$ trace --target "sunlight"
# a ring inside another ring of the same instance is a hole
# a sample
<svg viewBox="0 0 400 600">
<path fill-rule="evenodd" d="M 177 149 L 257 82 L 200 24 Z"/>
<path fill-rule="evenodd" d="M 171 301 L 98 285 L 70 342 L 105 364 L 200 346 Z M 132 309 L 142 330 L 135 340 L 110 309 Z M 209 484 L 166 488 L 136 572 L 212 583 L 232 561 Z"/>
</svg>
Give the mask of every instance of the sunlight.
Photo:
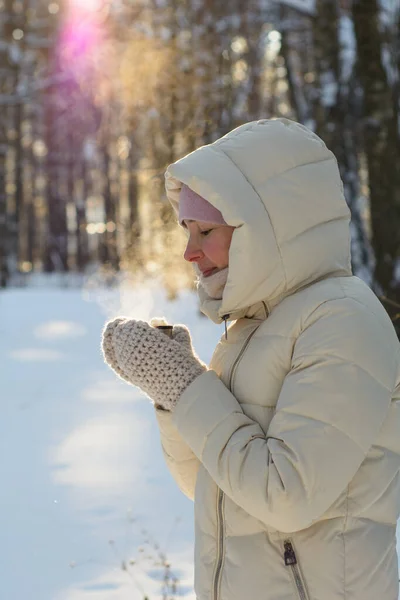
<svg viewBox="0 0 400 600">
<path fill-rule="evenodd" d="M 82 419 L 80 423 L 73 428 L 61 439 L 57 440 L 56 444 L 49 449 L 49 461 L 52 467 L 52 478 L 57 484 L 72 486 L 81 494 L 84 490 L 92 490 L 113 495 L 131 493 L 133 485 L 138 493 L 140 486 L 144 487 L 146 483 L 143 477 L 143 470 L 149 448 L 149 437 L 150 425 L 147 419 L 137 414 L 116 412 L 93 417 L 86 420 Z M 104 501 L 99 494 L 96 501 L 96 495 L 92 497 L 92 501 L 100 504 Z M 132 456 L 136 457 L 135 462 L 130 461 Z"/>
<path fill-rule="evenodd" d="M 94 76 L 95 70 L 95 66 L 98 61 L 98 54 L 104 40 L 104 10 L 108 5 L 108 0 L 67 0 L 68 4 L 68 11 L 67 16 L 60 34 L 59 46 L 62 63 L 64 68 L 71 69 L 77 77 L 84 81 L 89 77 Z"/>
<path fill-rule="evenodd" d="M 80 323 L 75 321 L 59 320 L 49 320 L 49 321 L 41 323 L 34 328 L 33 333 L 35 337 L 44 340 L 60 340 L 79 337 L 86 335 L 87 331 L 85 327 Z"/>
<path fill-rule="evenodd" d="M 71 9 L 77 12 L 93 12 L 99 10 L 104 7 L 104 0 L 69 0 L 69 5 Z"/>
</svg>

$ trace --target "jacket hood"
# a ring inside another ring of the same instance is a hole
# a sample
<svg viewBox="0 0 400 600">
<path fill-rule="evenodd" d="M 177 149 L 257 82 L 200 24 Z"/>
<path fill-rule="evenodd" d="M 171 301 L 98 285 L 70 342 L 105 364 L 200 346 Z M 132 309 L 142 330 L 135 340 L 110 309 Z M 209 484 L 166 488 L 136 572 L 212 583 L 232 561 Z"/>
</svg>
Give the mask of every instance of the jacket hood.
<svg viewBox="0 0 400 600">
<path fill-rule="evenodd" d="M 343 188 L 336 159 L 318 136 L 301 124 L 283 118 L 250 122 L 238 127 L 213 143 L 201 147 L 169 166 L 165 174 L 167 196 L 178 216 L 179 194 L 183 183 L 205 198 L 219 210 L 228 224 L 236 227 L 232 239 L 229 255 L 229 273 L 222 300 L 213 300 L 199 287 L 201 310 L 215 322 L 220 323 L 224 318 L 235 319 L 257 312 L 257 308 L 266 306 L 268 313 L 285 297 L 314 282 L 328 277 L 351 276 L 350 235 L 350 212 L 344 197 Z"/>
</svg>

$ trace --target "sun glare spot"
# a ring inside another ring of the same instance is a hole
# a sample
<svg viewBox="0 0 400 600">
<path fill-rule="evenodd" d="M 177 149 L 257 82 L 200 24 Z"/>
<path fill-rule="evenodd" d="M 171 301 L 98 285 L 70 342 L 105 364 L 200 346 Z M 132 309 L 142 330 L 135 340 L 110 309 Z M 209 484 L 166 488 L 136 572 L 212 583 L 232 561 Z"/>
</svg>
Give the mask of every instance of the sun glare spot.
<svg viewBox="0 0 400 600">
<path fill-rule="evenodd" d="M 14 30 L 12 34 L 13 38 L 18 41 L 22 39 L 24 36 L 24 32 L 20 29 L 18 28 Z"/>
<path fill-rule="evenodd" d="M 67 17 L 62 28 L 59 41 L 60 49 L 60 54 L 63 64 L 81 76 L 87 77 L 96 61 L 96 55 L 103 42 L 105 33 L 103 19 L 103 9 L 108 5 L 108 0 L 68 0 L 68 10 Z"/>
<path fill-rule="evenodd" d="M 102 9 L 104 5 L 104 0 L 69 0 L 69 4 L 72 9 L 77 12 L 93 12 Z"/>
<path fill-rule="evenodd" d="M 55 2 L 51 2 L 48 7 L 48 9 L 49 13 L 54 15 L 58 13 L 60 8 L 58 4 Z"/>
</svg>

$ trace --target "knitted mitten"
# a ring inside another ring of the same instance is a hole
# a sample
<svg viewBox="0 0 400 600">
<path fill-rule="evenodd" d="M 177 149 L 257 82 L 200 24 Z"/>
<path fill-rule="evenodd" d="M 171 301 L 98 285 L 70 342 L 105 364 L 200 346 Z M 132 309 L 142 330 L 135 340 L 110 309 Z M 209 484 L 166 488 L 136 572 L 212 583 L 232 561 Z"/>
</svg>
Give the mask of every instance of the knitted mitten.
<svg viewBox="0 0 400 600">
<path fill-rule="evenodd" d="M 169 338 L 161 331 L 142 321 L 119 317 L 107 323 L 103 331 L 102 348 L 105 360 L 110 367 L 123 379 L 133 385 L 138 387 L 152 399 L 155 404 L 162 407 L 166 410 L 172 410 L 183 392 L 194 380 L 205 371 L 206 367 L 194 353 L 188 329 L 182 325 L 175 325 L 173 329 L 173 339 Z"/>
</svg>

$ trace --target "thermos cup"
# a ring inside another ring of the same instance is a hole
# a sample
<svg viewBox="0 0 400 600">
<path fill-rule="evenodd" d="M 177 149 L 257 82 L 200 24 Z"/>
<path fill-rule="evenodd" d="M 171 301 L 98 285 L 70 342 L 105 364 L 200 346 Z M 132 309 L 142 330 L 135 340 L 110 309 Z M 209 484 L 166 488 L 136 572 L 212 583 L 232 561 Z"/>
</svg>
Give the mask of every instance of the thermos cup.
<svg viewBox="0 0 400 600">
<path fill-rule="evenodd" d="M 166 335 L 170 338 L 172 339 L 173 326 L 171 325 L 160 325 L 155 327 L 160 330 Z"/>
</svg>

